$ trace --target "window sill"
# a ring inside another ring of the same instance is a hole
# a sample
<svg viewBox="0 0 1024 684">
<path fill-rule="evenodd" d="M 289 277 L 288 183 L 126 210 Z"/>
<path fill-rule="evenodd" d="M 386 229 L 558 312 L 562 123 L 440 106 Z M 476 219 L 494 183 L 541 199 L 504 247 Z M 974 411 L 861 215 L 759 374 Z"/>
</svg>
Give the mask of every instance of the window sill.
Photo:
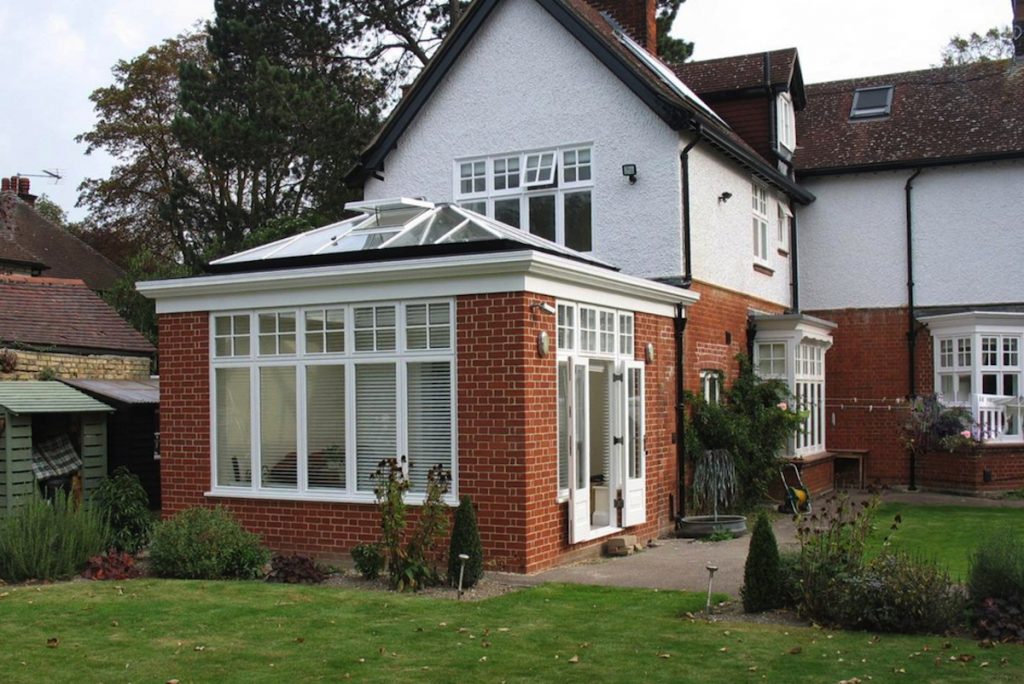
<svg viewBox="0 0 1024 684">
<path fill-rule="evenodd" d="M 769 276 L 773 276 L 775 271 L 771 268 L 767 266 L 757 263 L 753 263 L 753 270 L 758 273 Z"/>
<path fill-rule="evenodd" d="M 367 505 L 377 505 L 376 497 L 371 494 L 341 493 L 320 493 L 289 491 L 262 491 L 228 488 L 215 488 L 204 493 L 204 497 L 278 501 L 295 501 L 313 503 L 343 503 Z M 425 498 L 425 494 L 410 493 L 405 498 L 405 504 L 416 506 L 423 505 Z M 450 507 L 455 507 L 459 505 L 458 497 L 454 494 L 450 493 L 443 498 L 443 502 Z"/>
<path fill-rule="evenodd" d="M 788 250 L 782 248 L 778 248 L 777 251 L 778 255 L 783 257 L 787 257 L 788 259 L 789 254 Z"/>
</svg>

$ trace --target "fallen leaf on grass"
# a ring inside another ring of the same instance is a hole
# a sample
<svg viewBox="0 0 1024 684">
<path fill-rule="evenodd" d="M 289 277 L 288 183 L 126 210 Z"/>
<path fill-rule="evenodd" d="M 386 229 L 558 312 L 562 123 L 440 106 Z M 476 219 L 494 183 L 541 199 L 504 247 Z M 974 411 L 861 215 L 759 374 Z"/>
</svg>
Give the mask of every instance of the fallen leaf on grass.
<svg viewBox="0 0 1024 684">
<path fill-rule="evenodd" d="M 574 664 L 579 663 L 580 659 L 578 655 L 575 655 L 568 659 L 568 662 Z"/>
<path fill-rule="evenodd" d="M 797 655 L 801 653 L 802 653 L 802 647 L 798 646 L 794 646 L 789 650 L 789 654 L 792 655 Z"/>
<path fill-rule="evenodd" d="M 498 628 L 499 633 L 500 632 L 506 632 L 510 631 L 510 628 L 505 627 L 502 627 Z"/>
<path fill-rule="evenodd" d="M 986 638 L 980 641 L 978 645 L 981 649 L 982 648 L 990 649 L 995 647 L 995 644 L 991 640 Z"/>
<path fill-rule="evenodd" d="M 297 637 L 295 640 L 296 643 L 304 643 L 305 639 L 302 637 Z"/>
<path fill-rule="evenodd" d="M 989 666 L 991 664 L 987 661 L 985 661 L 980 663 L 979 667 L 984 668 Z"/>
<path fill-rule="evenodd" d="M 659 653 L 658 656 L 659 658 L 666 659 L 671 658 L 671 654 L 669 653 Z"/>
<path fill-rule="evenodd" d="M 180 684 L 179 680 L 177 679 L 171 679 L 167 680 L 166 684 Z"/>
<path fill-rule="evenodd" d="M 205 646 L 203 645 L 198 645 L 194 647 L 194 651 L 201 652 L 205 650 Z"/>
<path fill-rule="evenodd" d="M 724 646 L 719 649 L 719 652 L 725 653 L 728 652 L 728 647 L 727 647 Z"/>
<path fill-rule="evenodd" d="M 46 644 L 48 648 L 56 648 L 60 645 L 60 641 L 58 637 L 52 637 L 48 638 Z"/>
<path fill-rule="evenodd" d="M 973 654 L 960 654 L 958 658 L 959 662 L 968 663 L 972 661 L 976 658 Z"/>
<path fill-rule="evenodd" d="M 484 656 L 479 659 L 479 662 L 487 662 L 487 656 Z"/>
</svg>

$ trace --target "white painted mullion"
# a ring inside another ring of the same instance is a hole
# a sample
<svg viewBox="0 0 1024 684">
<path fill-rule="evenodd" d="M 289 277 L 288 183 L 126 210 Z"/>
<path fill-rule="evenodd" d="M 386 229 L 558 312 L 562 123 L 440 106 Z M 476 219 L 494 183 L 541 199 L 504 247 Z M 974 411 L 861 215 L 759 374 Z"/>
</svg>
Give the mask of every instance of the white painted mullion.
<svg viewBox="0 0 1024 684">
<path fill-rule="evenodd" d="M 296 378 L 296 445 L 297 491 L 304 494 L 308 489 L 308 431 L 306 373 L 306 365 L 300 362 L 295 366 Z"/>
</svg>

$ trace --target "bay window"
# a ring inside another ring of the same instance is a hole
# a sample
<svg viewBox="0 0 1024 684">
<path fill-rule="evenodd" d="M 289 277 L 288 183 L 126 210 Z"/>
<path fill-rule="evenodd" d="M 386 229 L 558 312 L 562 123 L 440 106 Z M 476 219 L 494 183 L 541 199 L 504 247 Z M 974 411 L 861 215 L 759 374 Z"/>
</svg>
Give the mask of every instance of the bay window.
<svg viewBox="0 0 1024 684">
<path fill-rule="evenodd" d="M 454 322 L 452 301 L 415 301 L 212 314 L 212 342 L 213 494 L 278 498 L 373 501 L 374 475 L 383 459 L 396 459 L 410 481 L 412 493 L 425 493 L 428 470 L 436 465 L 455 470 Z"/>
<path fill-rule="evenodd" d="M 460 206 L 489 216 L 500 222 L 528 231 L 540 237 L 583 252 L 592 251 L 592 202 L 593 170 L 592 149 L 588 146 L 573 146 L 515 154 L 505 154 L 470 160 L 460 160 L 455 163 L 455 200 Z"/>
<path fill-rule="evenodd" d="M 981 439 L 988 441 L 1023 441 L 1024 437 L 1021 424 L 1024 417 L 1024 393 L 1021 388 L 1024 375 L 1021 352 L 1024 341 L 1024 314 L 995 312 L 967 312 L 921 318 L 933 332 L 935 392 L 943 404 L 970 409 Z"/>
</svg>

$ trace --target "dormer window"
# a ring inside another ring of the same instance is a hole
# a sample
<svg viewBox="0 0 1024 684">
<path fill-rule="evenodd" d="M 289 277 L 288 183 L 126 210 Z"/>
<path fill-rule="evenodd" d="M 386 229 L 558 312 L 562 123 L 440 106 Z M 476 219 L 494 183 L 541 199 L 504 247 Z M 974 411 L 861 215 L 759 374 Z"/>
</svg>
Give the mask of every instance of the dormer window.
<svg viewBox="0 0 1024 684">
<path fill-rule="evenodd" d="M 789 93 L 784 92 L 779 94 L 777 100 L 778 138 L 779 145 L 790 152 L 795 151 L 796 147 L 795 122 L 795 114 L 792 99 Z"/>
<path fill-rule="evenodd" d="M 850 119 L 874 118 L 890 116 L 891 112 L 894 88 L 893 86 L 883 86 L 881 87 L 862 88 L 854 90 L 853 103 L 850 115 Z"/>
</svg>

